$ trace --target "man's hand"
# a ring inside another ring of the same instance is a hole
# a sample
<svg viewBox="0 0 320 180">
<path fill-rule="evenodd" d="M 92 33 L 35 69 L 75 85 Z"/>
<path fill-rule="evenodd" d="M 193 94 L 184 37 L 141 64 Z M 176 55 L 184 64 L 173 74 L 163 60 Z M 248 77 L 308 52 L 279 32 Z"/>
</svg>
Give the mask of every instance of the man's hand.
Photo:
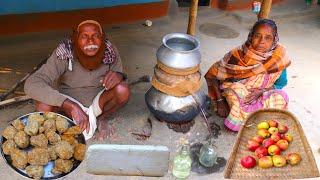
<svg viewBox="0 0 320 180">
<path fill-rule="evenodd" d="M 110 90 L 111 89 L 117 85 L 123 80 L 123 76 L 119 73 L 112 71 L 108 71 L 105 76 L 103 80 L 102 79 L 102 83 L 106 90 Z"/>
<path fill-rule="evenodd" d="M 75 120 L 77 125 L 82 129 L 83 132 L 85 129 L 88 134 L 90 127 L 89 119 L 88 115 L 84 112 L 78 104 L 71 101 L 72 100 L 66 99 L 68 100 L 65 100 L 62 106 L 63 110 L 74 120 Z"/>
</svg>

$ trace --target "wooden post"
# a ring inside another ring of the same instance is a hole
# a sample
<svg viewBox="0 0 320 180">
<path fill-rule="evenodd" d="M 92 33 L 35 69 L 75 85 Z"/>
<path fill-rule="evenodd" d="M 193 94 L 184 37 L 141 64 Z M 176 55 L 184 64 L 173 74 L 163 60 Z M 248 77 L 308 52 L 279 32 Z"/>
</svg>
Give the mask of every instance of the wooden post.
<svg viewBox="0 0 320 180">
<path fill-rule="evenodd" d="M 272 0 L 263 0 L 261 7 L 261 10 L 258 16 L 259 21 L 261 19 L 268 19 L 272 4 Z"/>
<path fill-rule="evenodd" d="M 187 34 L 194 36 L 195 35 L 196 25 L 196 20 L 198 5 L 198 0 L 192 0 L 191 3 L 191 5 L 189 11 L 189 18 L 188 27 Z"/>
</svg>

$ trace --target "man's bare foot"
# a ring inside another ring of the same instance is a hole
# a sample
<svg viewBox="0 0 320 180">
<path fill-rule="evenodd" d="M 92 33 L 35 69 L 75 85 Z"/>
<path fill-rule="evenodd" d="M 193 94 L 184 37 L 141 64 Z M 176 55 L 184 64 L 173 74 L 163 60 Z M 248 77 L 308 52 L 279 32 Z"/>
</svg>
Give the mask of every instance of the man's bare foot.
<svg viewBox="0 0 320 180">
<path fill-rule="evenodd" d="M 98 119 L 97 121 L 98 127 L 96 128 L 98 128 L 94 136 L 94 139 L 100 141 L 102 141 L 106 139 L 106 138 L 110 138 L 114 133 L 114 131 L 115 131 L 113 126 L 108 124 L 107 120 L 105 119 Z"/>
</svg>

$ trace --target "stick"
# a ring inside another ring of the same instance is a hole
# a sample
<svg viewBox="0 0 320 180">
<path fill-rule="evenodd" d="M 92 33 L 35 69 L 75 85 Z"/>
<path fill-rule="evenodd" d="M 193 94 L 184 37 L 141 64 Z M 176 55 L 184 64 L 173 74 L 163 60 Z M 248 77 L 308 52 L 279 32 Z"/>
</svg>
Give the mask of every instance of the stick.
<svg viewBox="0 0 320 180">
<path fill-rule="evenodd" d="M 31 99 L 33 99 L 27 95 L 23 96 L 20 96 L 8 99 L 0 102 L 0 107 L 6 106 L 12 104 L 19 102 L 23 102 Z"/>
<path fill-rule="evenodd" d="M 198 0 L 192 0 L 191 3 L 191 5 L 189 11 L 189 18 L 188 27 L 187 34 L 194 36 L 195 35 L 196 23 L 197 12 L 198 6 Z"/>
<path fill-rule="evenodd" d="M 13 94 L 20 95 L 25 95 L 25 93 L 21 91 L 14 91 Z M 0 88 L 0 93 L 4 93 L 8 92 L 8 89 L 4 89 Z"/>
<path fill-rule="evenodd" d="M 32 70 L 34 71 L 32 71 L 26 75 L 18 82 L 8 91 L 7 92 L 0 96 L 0 101 L 2 101 L 11 94 L 22 84 L 23 84 L 26 79 L 36 71 L 45 63 L 46 63 L 47 59 L 47 58 L 43 60 Z"/>
<path fill-rule="evenodd" d="M 272 0 L 263 0 L 261 7 L 261 10 L 258 16 L 258 20 L 264 19 L 268 19 L 272 4 Z"/>
</svg>

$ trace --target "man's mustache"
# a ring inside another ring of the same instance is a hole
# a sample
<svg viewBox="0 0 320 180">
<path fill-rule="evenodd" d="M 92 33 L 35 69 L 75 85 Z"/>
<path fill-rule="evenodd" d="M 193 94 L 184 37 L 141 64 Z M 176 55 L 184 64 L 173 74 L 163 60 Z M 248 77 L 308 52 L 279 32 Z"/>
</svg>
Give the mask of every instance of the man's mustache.
<svg viewBox="0 0 320 180">
<path fill-rule="evenodd" d="M 92 45 L 88 45 L 84 47 L 84 50 L 94 50 L 99 48 L 99 46 L 94 44 Z"/>
</svg>

